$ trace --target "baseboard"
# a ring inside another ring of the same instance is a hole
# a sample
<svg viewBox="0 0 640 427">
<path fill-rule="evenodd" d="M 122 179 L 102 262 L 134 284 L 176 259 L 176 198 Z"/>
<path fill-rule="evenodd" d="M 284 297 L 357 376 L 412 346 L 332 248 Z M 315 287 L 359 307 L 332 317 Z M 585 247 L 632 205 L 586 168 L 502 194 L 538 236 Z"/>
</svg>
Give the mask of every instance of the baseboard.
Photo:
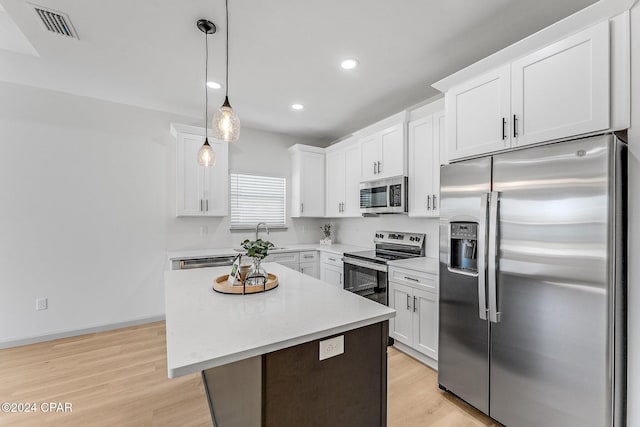
<svg viewBox="0 0 640 427">
<path fill-rule="evenodd" d="M 427 356 L 404 344 L 396 340 L 393 347 L 406 354 L 429 367 L 437 371 L 438 369 L 438 362 L 435 360 Z"/>
<path fill-rule="evenodd" d="M 158 315 L 160 316 L 155 316 L 128 321 L 109 324 L 93 327 L 50 334 L 11 341 L 0 342 L 0 350 L 15 347 L 27 345 L 54 340 L 58 339 L 71 337 L 94 333 L 106 331 L 155 322 L 165 320 L 165 315 Z"/>
</svg>

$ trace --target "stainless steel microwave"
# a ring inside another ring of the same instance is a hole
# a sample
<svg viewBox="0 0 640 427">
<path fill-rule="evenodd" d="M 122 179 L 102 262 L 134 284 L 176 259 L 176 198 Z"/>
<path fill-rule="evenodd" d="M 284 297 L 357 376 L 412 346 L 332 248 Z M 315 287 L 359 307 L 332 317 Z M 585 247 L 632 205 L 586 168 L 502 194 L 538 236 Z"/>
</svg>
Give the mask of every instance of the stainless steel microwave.
<svg viewBox="0 0 640 427">
<path fill-rule="evenodd" d="M 408 192 L 407 188 L 408 180 L 407 176 L 399 176 L 380 180 L 360 183 L 360 212 L 364 214 L 371 213 L 375 214 L 384 213 L 408 213 L 407 199 L 408 201 Z"/>
</svg>

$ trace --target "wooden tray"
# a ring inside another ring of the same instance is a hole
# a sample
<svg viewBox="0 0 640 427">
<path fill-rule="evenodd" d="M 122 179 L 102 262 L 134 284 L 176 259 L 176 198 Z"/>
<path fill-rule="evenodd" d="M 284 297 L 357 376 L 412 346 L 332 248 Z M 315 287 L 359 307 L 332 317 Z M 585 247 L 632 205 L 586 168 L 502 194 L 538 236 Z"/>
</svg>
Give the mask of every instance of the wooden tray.
<svg viewBox="0 0 640 427">
<path fill-rule="evenodd" d="M 216 278 L 213 284 L 213 289 L 218 292 L 228 294 L 243 294 L 243 289 L 245 294 L 251 294 L 265 291 L 264 286 L 260 285 L 253 286 L 231 285 L 228 284 L 228 275 L 224 275 Z M 275 274 L 268 273 L 268 280 L 266 284 L 266 291 L 276 288 L 279 283 L 278 278 Z"/>
</svg>

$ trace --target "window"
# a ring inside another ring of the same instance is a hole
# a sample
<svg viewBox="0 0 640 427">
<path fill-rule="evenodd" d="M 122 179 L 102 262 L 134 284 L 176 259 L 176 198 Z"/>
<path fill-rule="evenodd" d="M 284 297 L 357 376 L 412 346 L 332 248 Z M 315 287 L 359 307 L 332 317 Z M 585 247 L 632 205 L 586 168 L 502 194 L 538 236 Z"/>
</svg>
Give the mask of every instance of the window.
<svg viewBox="0 0 640 427">
<path fill-rule="evenodd" d="M 260 222 L 266 222 L 269 227 L 286 227 L 286 179 L 284 178 L 230 173 L 230 181 L 231 229 L 242 229 L 253 228 Z"/>
</svg>

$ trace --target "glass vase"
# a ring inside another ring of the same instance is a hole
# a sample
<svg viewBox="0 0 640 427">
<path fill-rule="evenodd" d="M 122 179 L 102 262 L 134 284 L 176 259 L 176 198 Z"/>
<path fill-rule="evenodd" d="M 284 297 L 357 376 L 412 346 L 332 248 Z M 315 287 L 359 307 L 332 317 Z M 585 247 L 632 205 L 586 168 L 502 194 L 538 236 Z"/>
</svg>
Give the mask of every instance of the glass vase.
<svg viewBox="0 0 640 427">
<path fill-rule="evenodd" d="M 264 286 L 268 279 L 268 274 L 261 265 L 262 260 L 254 259 L 253 263 L 246 276 L 245 281 L 246 286 Z"/>
</svg>

